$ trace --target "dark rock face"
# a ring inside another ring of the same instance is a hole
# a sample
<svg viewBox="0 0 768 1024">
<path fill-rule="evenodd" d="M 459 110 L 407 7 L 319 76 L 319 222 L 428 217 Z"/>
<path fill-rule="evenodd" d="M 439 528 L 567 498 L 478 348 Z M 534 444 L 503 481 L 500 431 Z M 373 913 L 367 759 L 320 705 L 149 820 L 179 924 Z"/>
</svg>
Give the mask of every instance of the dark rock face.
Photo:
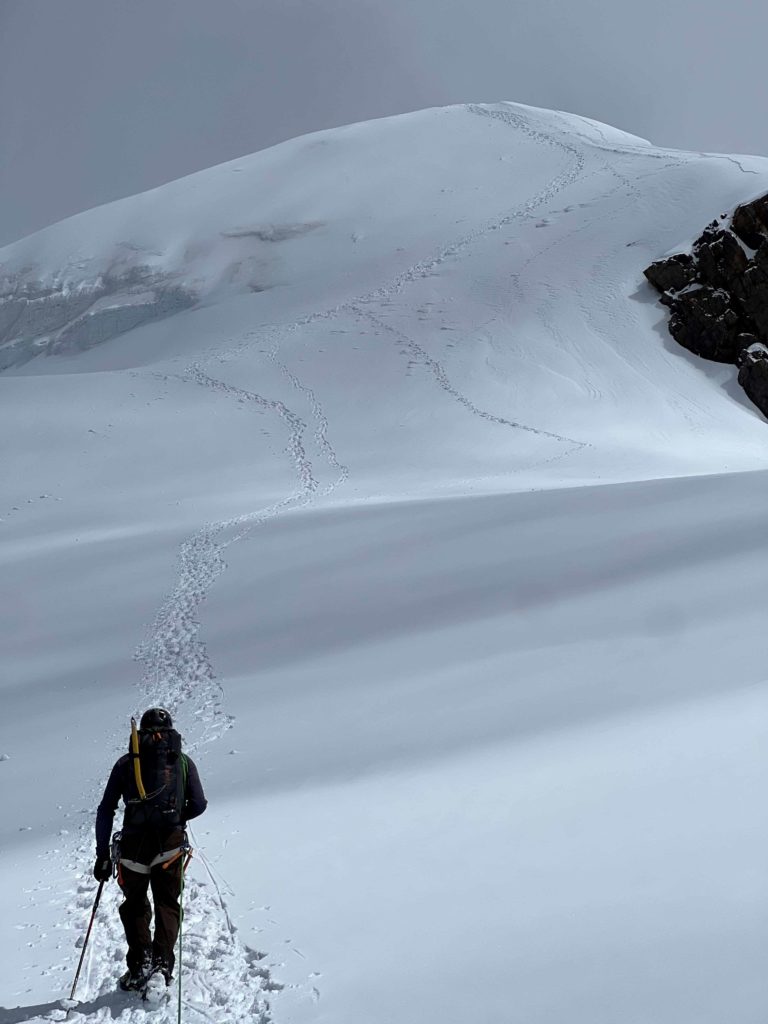
<svg viewBox="0 0 768 1024">
<path fill-rule="evenodd" d="M 679 291 L 695 281 L 696 273 L 696 267 L 693 257 L 687 254 L 677 254 L 663 260 L 655 262 L 643 272 L 653 287 L 662 293 L 669 291 Z"/>
<path fill-rule="evenodd" d="M 739 315 L 730 304 L 728 293 L 723 290 L 704 286 L 684 292 L 674 300 L 668 329 L 677 342 L 693 353 L 718 362 L 735 363 L 741 351 L 739 339 L 744 332 L 744 326 Z"/>
<path fill-rule="evenodd" d="M 768 418 L 768 199 L 767 195 L 736 208 L 729 222 L 712 221 L 694 243 L 691 253 L 676 254 L 655 262 L 643 272 L 661 296 L 660 301 L 670 309 L 669 330 L 676 341 L 691 352 L 708 359 L 740 366 L 739 381 L 749 397 Z"/>
<path fill-rule="evenodd" d="M 768 338 L 768 240 L 758 248 L 753 258 L 749 263 L 743 275 L 734 285 L 733 293 L 740 302 L 745 312 L 755 325 L 757 334 L 761 339 Z"/>
<path fill-rule="evenodd" d="M 739 338 L 741 348 L 737 363 L 740 367 L 748 359 L 753 356 L 753 347 L 761 345 L 758 338 L 753 335 L 744 333 Z"/>
<path fill-rule="evenodd" d="M 753 345 L 744 352 L 738 377 L 739 382 L 752 402 L 759 408 L 764 415 L 768 417 L 768 348 L 760 342 Z"/>
<path fill-rule="evenodd" d="M 750 248 L 757 249 L 768 236 L 768 194 L 746 204 L 737 207 L 732 218 L 732 231 Z"/>
<path fill-rule="evenodd" d="M 714 224 L 709 226 L 694 244 L 694 252 L 695 272 L 699 281 L 715 288 L 724 288 L 730 290 L 747 268 L 748 258 L 734 235 Z"/>
<path fill-rule="evenodd" d="M 50 286 L 32 277 L 27 281 L 10 277 L 0 280 L 0 372 L 12 366 L 20 366 L 38 355 L 83 351 L 139 326 L 150 323 L 195 305 L 198 298 L 193 292 L 170 278 L 141 265 L 101 274 L 90 285 L 73 288 L 62 285 Z"/>
</svg>

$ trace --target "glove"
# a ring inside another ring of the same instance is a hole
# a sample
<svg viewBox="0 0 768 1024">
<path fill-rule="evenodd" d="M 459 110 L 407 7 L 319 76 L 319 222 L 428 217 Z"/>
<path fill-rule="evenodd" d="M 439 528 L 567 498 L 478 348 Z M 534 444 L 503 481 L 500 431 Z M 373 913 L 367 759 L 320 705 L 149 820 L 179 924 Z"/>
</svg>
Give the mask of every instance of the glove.
<svg viewBox="0 0 768 1024">
<path fill-rule="evenodd" d="M 94 878 L 98 881 L 106 881 L 111 877 L 112 871 L 112 864 L 109 856 L 97 854 L 93 872 Z"/>
</svg>

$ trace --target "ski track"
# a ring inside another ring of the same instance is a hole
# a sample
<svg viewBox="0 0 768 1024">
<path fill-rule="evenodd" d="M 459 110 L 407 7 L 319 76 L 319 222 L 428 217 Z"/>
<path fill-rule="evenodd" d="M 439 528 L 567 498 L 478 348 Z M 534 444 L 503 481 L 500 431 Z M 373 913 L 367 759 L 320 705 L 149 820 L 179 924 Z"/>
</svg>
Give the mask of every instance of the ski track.
<svg viewBox="0 0 768 1024">
<path fill-rule="evenodd" d="M 190 750 L 219 739 L 233 724 L 223 705 L 224 694 L 200 635 L 199 610 L 215 580 L 226 570 L 225 551 L 257 526 L 291 510 L 310 504 L 320 492 L 325 497 L 348 479 L 349 469 L 340 462 L 328 438 L 329 423 L 315 392 L 277 358 L 281 346 L 293 332 L 346 313 L 365 318 L 401 343 L 429 370 L 437 385 L 472 414 L 496 425 L 527 432 L 572 446 L 557 459 L 585 447 L 584 443 L 482 410 L 453 385 L 441 363 L 416 342 L 365 306 L 375 306 L 402 293 L 409 284 L 432 275 L 446 260 L 458 258 L 484 237 L 530 215 L 584 175 L 585 159 L 576 147 L 532 127 L 524 116 L 512 110 L 471 106 L 466 107 L 471 114 L 501 121 L 537 142 L 560 150 L 569 160 L 565 169 L 520 206 L 443 246 L 437 253 L 406 268 L 387 284 L 324 311 L 312 313 L 288 325 L 269 325 L 249 333 L 226 351 L 212 353 L 190 366 L 181 379 L 279 418 L 289 433 L 286 454 L 291 458 L 299 484 L 294 493 L 268 507 L 204 526 L 180 546 L 176 584 L 162 603 L 145 640 L 139 644 L 135 656 L 144 666 L 140 689 L 143 702 L 164 703 L 175 714 L 182 710 L 199 724 Z M 183 1006 L 185 1017 L 221 1024 L 247 1020 L 267 1024 L 273 1020 L 269 996 L 282 988 L 264 964 L 265 954 L 241 943 L 221 890 L 202 851 L 197 852 L 207 877 L 201 880 L 191 871 L 186 881 L 183 966 L 184 978 Z M 115 981 L 123 966 L 124 940 L 117 910 L 120 892 L 111 884 L 106 886 L 84 973 L 77 992 L 87 1000 L 67 1012 L 51 1008 L 46 1018 L 94 1024 L 118 1019 L 130 1024 L 144 1019 L 146 1012 L 134 995 L 115 991 Z M 284 403 L 231 384 L 208 373 L 206 367 L 216 358 L 221 365 L 266 334 L 273 341 L 266 355 L 309 408 L 315 425 L 312 442 L 335 476 L 322 490 L 306 444 L 307 423 Z M 82 826 L 72 872 L 76 887 L 63 895 L 68 910 L 66 927 L 82 938 L 84 921 L 89 917 L 95 885 L 81 865 L 89 863 L 92 847 L 90 813 L 83 812 L 88 821 Z M 152 1012 L 164 1024 L 177 1017 L 174 997 L 169 1004 Z"/>
</svg>

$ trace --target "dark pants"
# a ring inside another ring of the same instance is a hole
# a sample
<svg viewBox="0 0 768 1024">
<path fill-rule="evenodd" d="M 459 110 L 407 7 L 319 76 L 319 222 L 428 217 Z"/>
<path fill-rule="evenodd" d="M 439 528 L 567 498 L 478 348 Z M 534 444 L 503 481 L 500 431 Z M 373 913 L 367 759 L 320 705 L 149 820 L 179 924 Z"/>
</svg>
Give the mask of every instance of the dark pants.
<svg viewBox="0 0 768 1024">
<path fill-rule="evenodd" d="M 174 949 L 179 929 L 179 899 L 184 858 L 180 856 L 166 868 L 161 864 L 150 868 L 146 873 L 126 867 L 123 857 L 143 865 L 148 864 L 159 852 L 172 850 L 179 846 L 183 838 L 183 832 L 175 831 L 157 843 L 154 836 L 150 843 L 143 837 L 124 837 L 121 846 L 121 859 L 118 879 L 124 898 L 119 910 L 128 945 L 126 960 L 130 970 L 135 973 L 149 960 L 171 972 L 175 963 Z M 152 909 L 148 897 L 150 886 L 154 905 L 155 922 L 154 937 L 151 933 Z"/>
</svg>

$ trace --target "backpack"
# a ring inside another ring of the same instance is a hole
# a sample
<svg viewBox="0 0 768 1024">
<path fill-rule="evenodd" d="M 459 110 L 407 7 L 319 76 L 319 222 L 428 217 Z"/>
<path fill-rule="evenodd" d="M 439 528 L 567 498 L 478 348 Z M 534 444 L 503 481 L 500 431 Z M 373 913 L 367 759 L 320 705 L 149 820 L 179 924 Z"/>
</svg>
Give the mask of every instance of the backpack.
<svg viewBox="0 0 768 1024">
<path fill-rule="evenodd" d="M 125 811 L 123 828 L 131 831 L 172 829 L 181 826 L 186 796 L 187 760 L 181 749 L 181 736 L 174 728 L 137 730 L 135 719 L 132 719 L 129 753 L 133 764 L 133 774 L 138 797 L 125 800 Z"/>
</svg>

